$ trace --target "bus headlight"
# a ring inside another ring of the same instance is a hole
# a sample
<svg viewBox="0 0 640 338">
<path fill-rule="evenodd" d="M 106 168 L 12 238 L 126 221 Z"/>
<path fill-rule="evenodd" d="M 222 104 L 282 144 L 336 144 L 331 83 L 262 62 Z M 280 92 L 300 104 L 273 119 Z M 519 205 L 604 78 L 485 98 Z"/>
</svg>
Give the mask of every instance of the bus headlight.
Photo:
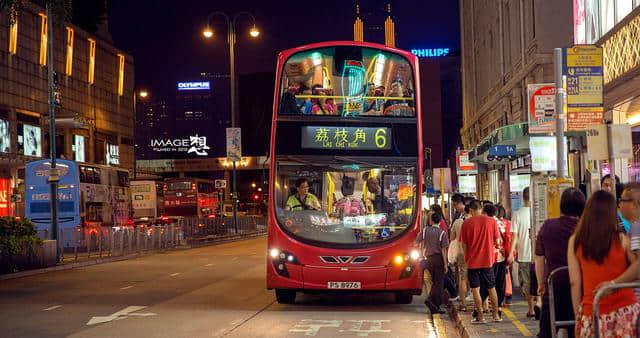
<svg viewBox="0 0 640 338">
<path fill-rule="evenodd" d="M 409 257 L 410 255 L 411 260 L 416 261 L 420 258 L 420 254 L 419 250 L 415 249 L 412 249 L 410 252 Z"/>
<path fill-rule="evenodd" d="M 272 258 L 274 259 L 278 258 L 278 257 L 280 253 L 280 251 L 278 249 L 274 248 L 272 248 L 269 253 Z"/>
<path fill-rule="evenodd" d="M 404 257 L 401 255 L 396 255 L 393 260 L 393 262 L 397 265 L 399 265 L 403 263 L 404 261 Z"/>
</svg>

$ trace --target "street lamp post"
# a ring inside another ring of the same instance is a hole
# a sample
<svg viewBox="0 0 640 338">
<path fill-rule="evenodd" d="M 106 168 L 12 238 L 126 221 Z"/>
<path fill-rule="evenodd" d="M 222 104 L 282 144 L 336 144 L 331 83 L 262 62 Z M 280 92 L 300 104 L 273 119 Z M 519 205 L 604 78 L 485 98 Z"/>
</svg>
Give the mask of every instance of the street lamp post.
<svg viewBox="0 0 640 338">
<path fill-rule="evenodd" d="M 211 21 L 215 15 L 223 18 L 227 24 L 227 38 L 229 47 L 230 77 L 231 118 L 231 124 L 232 128 L 235 128 L 237 124 L 237 114 L 238 116 L 237 106 L 235 69 L 235 49 L 236 39 L 235 28 L 237 20 L 242 16 L 247 16 L 252 20 L 253 25 L 250 31 L 250 36 L 254 38 L 258 37 L 260 33 L 256 26 L 256 21 L 254 16 L 248 12 L 240 12 L 234 15 L 233 20 L 225 12 L 216 11 L 208 15 L 207 22 L 207 26 L 203 32 L 204 38 L 211 38 L 214 36 L 214 32 L 211 26 Z M 237 213 L 237 200 L 238 200 L 236 184 L 236 161 L 233 161 L 232 187 L 233 222 L 236 234 L 238 230 Z"/>
</svg>

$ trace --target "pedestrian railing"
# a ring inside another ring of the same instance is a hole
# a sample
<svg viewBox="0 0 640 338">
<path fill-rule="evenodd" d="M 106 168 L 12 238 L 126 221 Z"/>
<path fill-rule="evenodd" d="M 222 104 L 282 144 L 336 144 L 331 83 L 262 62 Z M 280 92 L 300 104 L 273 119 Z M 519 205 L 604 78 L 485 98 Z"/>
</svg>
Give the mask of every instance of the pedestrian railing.
<svg viewBox="0 0 640 338">
<path fill-rule="evenodd" d="M 177 222 L 183 230 L 185 238 L 197 240 L 200 239 L 214 239 L 220 237 L 224 237 L 238 235 L 238 236 L 265 233 L 266 231 L 266 216 L 239 216 L 237 224 L 234 224 L 232 217 L 198 218 L 182 218 Z"/>
<path fill-rule="evenodd" d="M 177 223 L 159 226 L 137 227 L 88 227 L 66 228 L 59 229 L 57 241 L 59 246 L 62 261 L 77 261 L 84 258 L 96 258 L 122 256 L 137 253 L 170 249 L 180 245 L 184 238 L 181 227 Z M 38 235 L 42 238 L 49 238 L 49 231 L 39 231 Z"/>
<path fill-rule="evenodd" d="M 593 323 L 595 338 L 600 337 L 599 326 L 599 306 L 601 298 L 604 297 L 611 292 L 617 290 L 629 288 L 632 289 L 640 288 L 640 282 L 630 282 L 632 283 L 627 283 L 611 284 L 604 286 L 598 290 L 595 296 L 593 306 Z M 640 318 L 637 319 L 637 324 L 640 324 Z M 640 333 L 636 336 L 640 337 Z"/>
<path fill-rule="evenodd" d="M 575 325 L 575 320 L 561 321 L 556 321 L 555 295 L 554 290 L 554 284 L 557 278 L 561 274 L 568 274 L 568 267 L 564 266 L 555 269 L 550 273 L 547 281 L 549 297 L 549 305 L 551 328 L 552 337 L 555 338 L 559 336 L 568 337 L 568 329 Z"/>
</svg>

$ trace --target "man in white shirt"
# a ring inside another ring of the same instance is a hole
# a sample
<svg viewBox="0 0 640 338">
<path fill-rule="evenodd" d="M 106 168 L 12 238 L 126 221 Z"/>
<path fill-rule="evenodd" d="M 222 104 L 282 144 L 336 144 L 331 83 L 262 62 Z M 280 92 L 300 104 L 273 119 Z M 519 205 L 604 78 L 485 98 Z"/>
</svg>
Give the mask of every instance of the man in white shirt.
<svg viewBox="0 0 640 338">
<path fill-rule="evenodd" d="M 511 264 L 514 260 L 517 252 L 518 272 L 521 290 L 528 303 L 529 309 L 526 317 L 534 317 L 535 293 L 537 286 L 534 273 L 532 273 L 533 268 L 532 263 L 532 252 L 530 232 L 530 205 L 529 186 L 523 190 L 523 206 L 512 215 L 510 252 L 507 263 Z"/>
</svg>

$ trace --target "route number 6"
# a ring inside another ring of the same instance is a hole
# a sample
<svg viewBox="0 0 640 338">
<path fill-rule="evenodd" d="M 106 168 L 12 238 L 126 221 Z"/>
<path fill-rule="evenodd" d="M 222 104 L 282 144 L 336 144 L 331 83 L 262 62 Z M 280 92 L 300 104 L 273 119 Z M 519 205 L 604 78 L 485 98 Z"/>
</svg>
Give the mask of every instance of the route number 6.
<svg viewBox="0 0 640 338">
<path fill-rule="evenodd" d="M 375 143 L 378 148 L 383 148 L 386 146 L 387 140 L 387 132 L 384 128 L 380 128 L 376 130 L 375 135 Z"/>
</svg>

